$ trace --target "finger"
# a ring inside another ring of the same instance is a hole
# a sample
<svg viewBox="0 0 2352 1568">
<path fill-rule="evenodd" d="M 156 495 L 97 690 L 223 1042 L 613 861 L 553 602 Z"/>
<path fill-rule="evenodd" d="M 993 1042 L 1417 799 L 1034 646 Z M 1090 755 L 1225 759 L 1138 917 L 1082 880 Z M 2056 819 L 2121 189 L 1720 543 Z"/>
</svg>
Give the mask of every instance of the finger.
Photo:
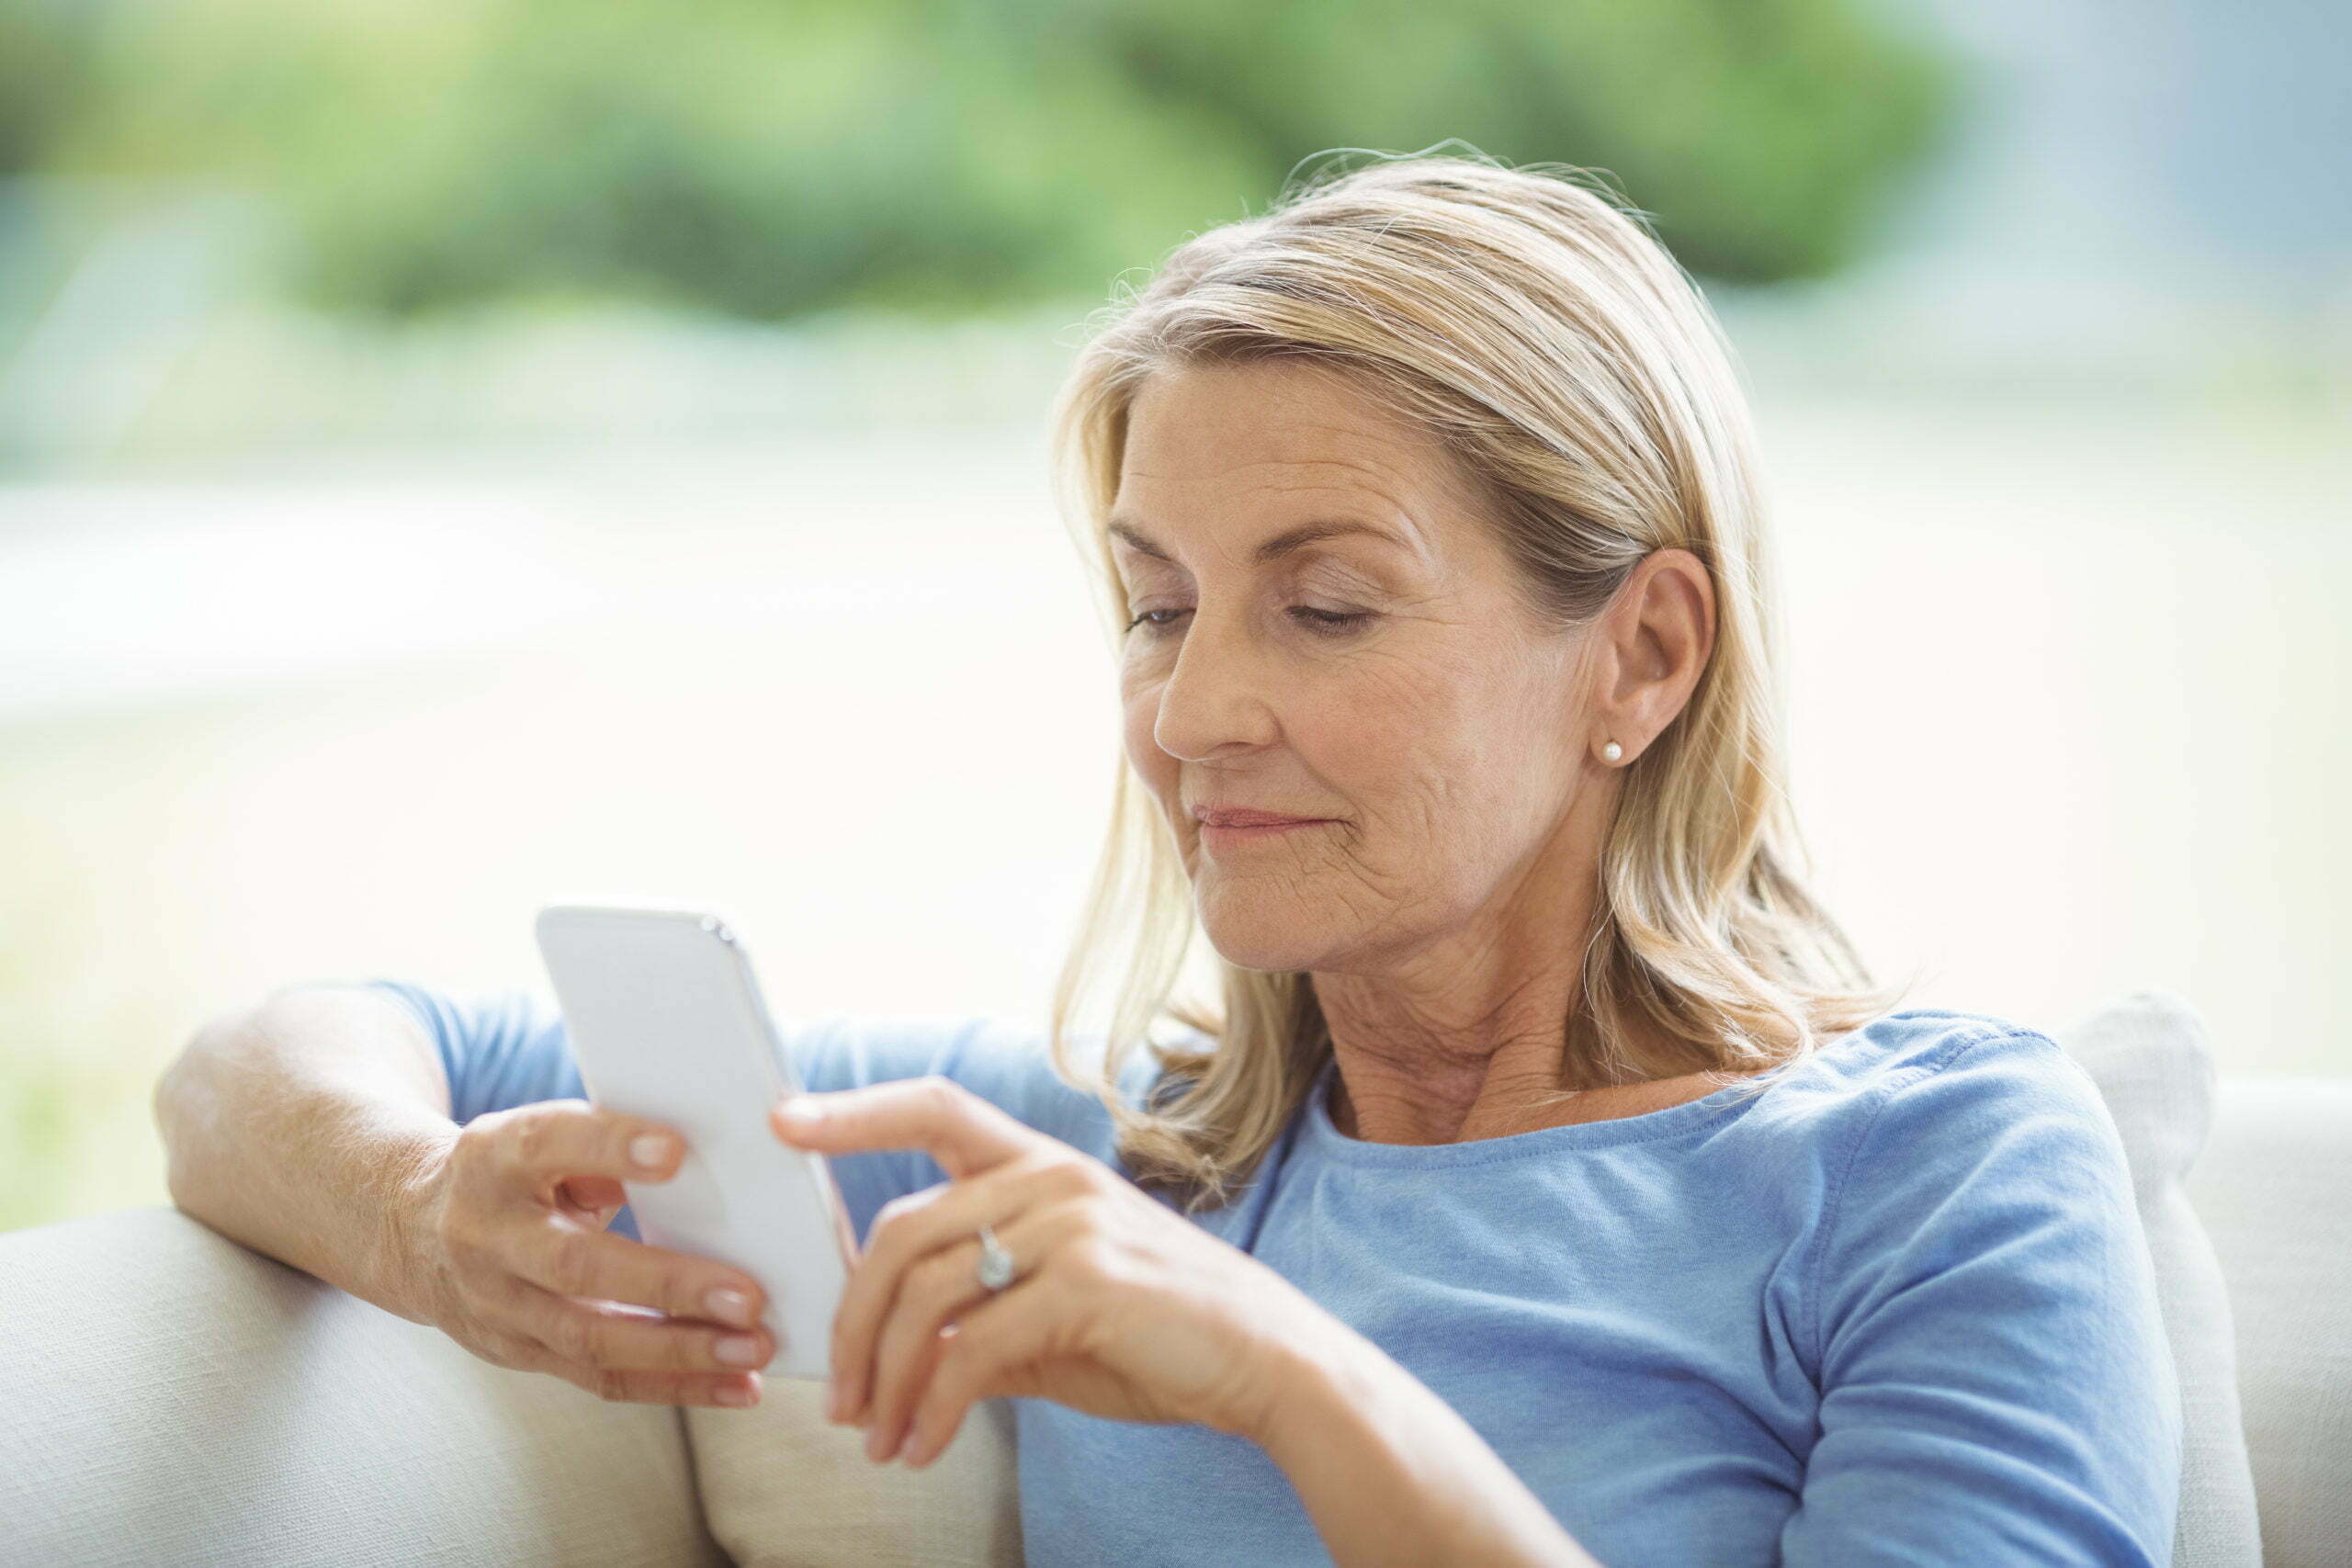
<svg viewBox="0 0 2352 1568">
<path fill-rule="evenodd" d="M 763 1382 L 759 1372 L 692 1373 L 586 1367 L 569 1361 L 530 1335 L 486 1327 L 485 1333 L 497 1354 L 489 1358 L 494 1364 L 549 1373 L 607 1400 L 669 1405 L 704 1405 L 741 1408 L 758 1404 Z"/>
<path fill-rule="evenodd" d="M 587 1224 L 562 1213 L 551 1213 L 526 1224 L 508 1251 L 508 1266 L 518 1278 L 560 1295 L 647 1306 L 678 1318 L 703 1319 L 744 1328 L 756 1325 L 764 1306 L 764 1293 L 748 1274 L 711 1260 L 655 1247 Z"/>
<path fill-rule="evenodd" d="M 738 1373 L 766 1366 L 774 1358 L 775 1339 L 763 1330 L 741 1331 L 672 1318 L 614 1301 L 573 1300 L 517 1279 L 511 1305 L 532 1337 L 569 1361 L 593 1369 L 707 1373 Z"/>
<path fill-rule="evenodd" d="M 701 1405 L 745 1409 L 759 1404 L 763 1384 L 759 1371 L 722 1376 L 606 1370 L 590 1375 L 578 1385 L 610 1401 L 670 1405 Z"/>
<path fill-rule="evenodd" d="M 746 1408 L 759 1404 L 763 1382 L 758 1371 L 726 1374 L 688 1374 L 615 1369 L 576 1368 L 570 1372 L 558 1372 L 574 1384 L 604 1399 L 617 1403 Z"/>
<path fill-rule="evenodd" d="M 879 1333 L 872 1363 L 867 1457 L 880 1460 L 899 1434 L 903 1418 L 929 1375 L 942 1329 L 994 1293 L 978 1280 L 975 1269 L 982 1249 L 977 1238 L 947 1246 L 922 1258 L 908 1271 Z M 1015 1256 L 1017 1270 L 1027 1261 L 1026 1239 L 1016 1240 L 1023 1226 L 1018 1221 L 999 1230 L 999 1240 Z"/>
<path fill-rule="evenodd" d="M 933 1378 L 936 1359 L 952 1341 L 941 1334 L 952 1323 L 960 1336 L 962 1318 L 999 1295 L 1010 1295 L 1040 1269 L 1054 1248 L 1086 1224 L 1086 1216 L 1072 1205 L 1027 1210 L 996 1229 L 999 1241 L 1014 1258 L 1014 1282 L 996 1292 L 978 1281 L 976 1268 L 982 1250 L 977 1236 L 933 1251 L 910 1271 L 882 1331 L 873 1366 L 867 1454 L 877 1461 L 888 1458 L 906 1433 L 913 1408 Z"/>
<path fill-rule="evenodd" d="M 944 1450 L 956 1434 L 970 1405 L 978 1400 L 1023 1387 L 1012 1374 L 1020 1368 L 1053 1354 L 1062 1307 L 1041 1292 L 1008 1289 L 1000 1297 L 964 1313 L 952 1335 L 941 1340 L 933 1369 L 912 1416 L 897 1456 L 910 1468 L 921 1469 Z"/>
<path fill-rule="evenodd" d="M 789 1096 L 770 1110 L 770 1123 L 781 1138 L 794 1145 L 832 1153 L 876 1149 L 919 1149 L 933 1156 L 952 1179 L 975 1174 L 1051 1140 L 948 1077 L 935 1075 L 911 1079 L 893 1080 L 844 1090 Z"/>
<path fill-rule="evenodd" d="M 673 1129 L 661 1122 L 614 1111 L 577 1098 L 532 1102 L 499 1112 L 495 1136 L 501 1167 L 509 1178 L 526 1183 L 542 1201 L 551 1201 L 555 1188 L 567 1178 L 588 1175 L 652 1183 L 673 1178 L 684 1155 L 684 1139 Z"/>
<path fill-rule="evenodd" d="M 834 1314 L 830 1359 L 843 1420 L 855 1421 L 865 1404 L 877 1334 L 894 1304 L 906 1272 L 932 1252 L 971 1239 L 982 1224 L 1000 1228 L 1023 1212 L 1058 1197 L 1078 1195 L 1091 1186 L 1084 1157 L 1056 1143 L 1057 1154 L 1043 1150 L 966 1181 L 943 1184 L 887 1202 L 870 1227 L 865 1253 L 853 1270 Z"/>
</svg>

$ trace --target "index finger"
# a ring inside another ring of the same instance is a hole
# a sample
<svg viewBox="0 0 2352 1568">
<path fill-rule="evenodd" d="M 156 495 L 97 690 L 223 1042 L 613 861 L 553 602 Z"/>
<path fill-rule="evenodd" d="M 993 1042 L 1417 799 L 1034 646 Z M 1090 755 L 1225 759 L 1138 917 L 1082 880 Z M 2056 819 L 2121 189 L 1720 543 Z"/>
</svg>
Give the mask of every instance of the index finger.
<svg viewBox="0 0 2352 1568">
<path fill-rule="evenodd" d="M 992 1103 L 949 1078 L 936 1074 L 921 1077 L 878 1083 L 850 1089 L 788 1096 L 770 1110 L 770 1122 L 780 1137 L 797 1145 L 830 1153 L 878 1149 L 919 1149 L 931 1155 L 953 1179 L 990 1168 L 1028 1150 L 1043 1136 Z"/>
</svg>

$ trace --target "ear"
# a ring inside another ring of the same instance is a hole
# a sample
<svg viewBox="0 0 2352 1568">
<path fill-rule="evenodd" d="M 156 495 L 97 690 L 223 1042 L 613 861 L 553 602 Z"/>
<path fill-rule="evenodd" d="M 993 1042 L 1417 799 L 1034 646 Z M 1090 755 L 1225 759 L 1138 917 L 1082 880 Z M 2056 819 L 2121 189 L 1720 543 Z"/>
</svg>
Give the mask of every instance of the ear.
<svg viewBox="0 0 2352 1568">
<path fill-rule="evenodd" d="M 1588 751 L 1601 767 L 1623 768 L 1636 759 L 1684 708 L 1713 651 L 1716 626 L 1713 584 L 1704 564 L 1688 549 L 1654 550 L 1638 563 L 1604 613 L 1600 627 L 1599 665 Z M 1613 740 L 1623 754 L 1610 761 L 1602 750 Z"/>
</svg>

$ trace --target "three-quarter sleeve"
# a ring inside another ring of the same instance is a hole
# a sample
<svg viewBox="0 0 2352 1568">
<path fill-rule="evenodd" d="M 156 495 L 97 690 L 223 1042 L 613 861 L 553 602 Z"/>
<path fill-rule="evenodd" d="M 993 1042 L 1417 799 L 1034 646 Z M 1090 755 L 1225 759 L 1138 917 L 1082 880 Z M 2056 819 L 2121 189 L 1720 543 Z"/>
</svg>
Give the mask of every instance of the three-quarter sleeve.
<svg viewBox="0 0 2352 1568">
<path fill-rule="evenodd" d="M 1889 1090 L 1853 1145 L 1818 1235 L 1812 1336 L 1821 1391 L 1818 1436 L 1808 1460 L 1800 1505 L 1781 1534 L 1784 1568 L 1973 1562 L 2163 1568 L 2170 1562 L 2180 1474 L 2181 1418 L 2177 1390 L 2123 1147 L 2094 1083 L 2046 1037 L 2028 1032 L 1968 1042 Z"/>
<path fill-rule="evenodd" d="M 362 982 L 397 996 L 415 1012 L 436 1046 L 449 1087 L 452 1120 L 462 1125 L 487 1112 L 547 1100 L 587 1097 L 559 1013 L 521 988 L 458 996 L 402 980 L 379 978 Z"/>
</svg>

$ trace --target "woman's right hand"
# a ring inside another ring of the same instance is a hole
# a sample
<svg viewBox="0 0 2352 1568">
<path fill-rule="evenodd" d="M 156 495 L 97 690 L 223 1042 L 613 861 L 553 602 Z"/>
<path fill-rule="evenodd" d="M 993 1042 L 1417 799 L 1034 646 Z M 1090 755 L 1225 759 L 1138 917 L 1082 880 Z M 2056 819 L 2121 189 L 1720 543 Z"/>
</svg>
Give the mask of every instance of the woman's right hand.
<svg viewBox="0 0 2352 1568">
<path fill-rule="evenodd" d="M 753 1404 L 760 1395 L 760 1373 L 775 1350 L 772 1336 L 756 1325 L 764 1295 L 749 1275 L 717 1261 L 650 1246 L 604 1229 L 627 1200 L 621 1179 L 648 1183 L 671 1179 L 684 1156 L 684 1140 L 669 1127 L 570 1099 L 534 1102 L 481 1115 L 462 1126 L 418 1178 L 401 1206 L 399 1249 L 412 1269 L 429 1320 L 477 1355 L 499 1366 L 552 1372 L 606 1400 L 668 1404 Z M 718 1353 L 732 1341 L 749 1341 L 741 1361 Z M 641 1164 L 632 1152 L 658 1156 Z"/>
</svg>

